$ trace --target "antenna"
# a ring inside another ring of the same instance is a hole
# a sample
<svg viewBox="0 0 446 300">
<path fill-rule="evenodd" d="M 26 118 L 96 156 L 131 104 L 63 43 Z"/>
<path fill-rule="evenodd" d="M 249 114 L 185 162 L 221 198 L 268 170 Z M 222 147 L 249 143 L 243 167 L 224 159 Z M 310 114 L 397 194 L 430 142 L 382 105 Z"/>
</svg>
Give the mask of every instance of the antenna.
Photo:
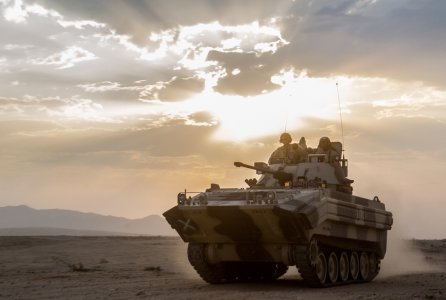
<svg viewBox="0 0 446 300">
<path fill-rule="evenodd" d="M 344 139 L 343 121 L 342 117 L 342 113 L 340 101 L 339 91 L 338 86 L 338 82 L 336 82 L 337 96 L 338 100 L 339 110 L 341 126 L 342 141 L 343 145 L 345 146 Z M 344 151 L 344 149 L 345 147 L 343 147 L 342 151 Z"/>
<path fill-rule="evenodd" d="M 347 165 L 348 160 L 346 159 L 345 158 L 344 153 L 345 149 L 344 136 L 343 124 L 342 113 L 341 107 L 340 100 L 338 85 L 339 85 L 337 81 L 336 83 L 337 95 L 338 101 L 340 118 L 341 124 L 342 142 L 342 143 L 344 147 L 342 147 L 342 158 L 340 161 L 342 162 L 341 166 L 343 170 L 345 176 L 348 176 L 348 163 Z"/>
</svg>

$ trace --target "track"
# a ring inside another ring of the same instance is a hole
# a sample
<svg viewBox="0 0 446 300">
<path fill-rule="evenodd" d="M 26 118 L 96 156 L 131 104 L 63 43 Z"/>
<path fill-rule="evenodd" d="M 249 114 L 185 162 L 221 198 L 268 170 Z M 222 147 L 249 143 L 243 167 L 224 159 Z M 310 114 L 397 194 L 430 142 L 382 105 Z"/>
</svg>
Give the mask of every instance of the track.
<svg viewBox="0 0 446 300">
<path fill-rule="evenodd" d="M 296 265 L 302 277 L 310 286 L 317 287 L 327 287 L 337 285 L 353 283 L 369 282 L 378 275 L 380 268 L 380 261 L 374 252 L 360 251 L 356 249 L 345 249 L 334 247 L 330 247 L 319 243 L 314 239 L 309 245 L 296 246 L 295 257 Z"/>
<path fill-rule="evenodd" d="M 287 272 L 288 267 L 280 263 L 256 262 L 222 262 L 215 264 L 208 264 L 206 257 L 206 244 L 201 244 L 189 243 L 188 248 L 188 260 L 203 280 L 212 284 L 238 282 L 246 282 L 271 281 L 275 280 Z"/>
</svg>

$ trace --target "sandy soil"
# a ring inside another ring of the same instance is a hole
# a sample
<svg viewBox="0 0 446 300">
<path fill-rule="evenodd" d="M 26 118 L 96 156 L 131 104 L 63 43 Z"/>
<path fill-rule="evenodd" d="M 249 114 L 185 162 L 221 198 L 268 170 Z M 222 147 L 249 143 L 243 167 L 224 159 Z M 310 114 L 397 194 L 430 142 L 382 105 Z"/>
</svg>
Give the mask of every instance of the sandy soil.
<svg viewBox="0 0 446 300">
<path fill-rule="evenodd" d="M 179 299 L 351 299 L 446 299 L 446 240 L 424 241 L 405 241 L 392 249 L 384 261 L 381 274 L 371 283 L 350 285 L 321 289 L 316 289 L 305 286 L 294 267 L 278 281 L 270 283 L 261 283 L 210 285 L 202 281 L 187 262 L 186 245 L 178 238 L 154 237 L 51 237 L 0 237 L 0 299 Z"/>
</svg>

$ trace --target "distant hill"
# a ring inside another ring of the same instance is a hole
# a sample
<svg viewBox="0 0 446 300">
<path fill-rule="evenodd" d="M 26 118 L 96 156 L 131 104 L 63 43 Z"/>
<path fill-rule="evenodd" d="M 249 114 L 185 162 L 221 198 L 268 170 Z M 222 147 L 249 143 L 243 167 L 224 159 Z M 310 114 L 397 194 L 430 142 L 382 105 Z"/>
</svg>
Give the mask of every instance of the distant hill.
<svg viewBox="0 0 446 300">
<path fill-rule="evenodd" d="M 66 229 L 61 228 L 41 227 L 25 227 L 21 228 L 0 228 L 0 236 L 145 236 L 147 235 L 127 233 L 117 232 L 102 231 L 88 230 Z"/>
<path fill-rule="evenodd" d="M 119 217 L 101 215 L 93 213 L 85 213 L 71 210 L 53 209 L 34 209 L 24 205 L 19 206 L 12 206 L 0 207 L 0 235 L 158 235 L 167 236 L 176 235 L 175 231 L 169 225 L 162 216 L 154 215 L 139 219 L 130 219 Z"/>
</svg>

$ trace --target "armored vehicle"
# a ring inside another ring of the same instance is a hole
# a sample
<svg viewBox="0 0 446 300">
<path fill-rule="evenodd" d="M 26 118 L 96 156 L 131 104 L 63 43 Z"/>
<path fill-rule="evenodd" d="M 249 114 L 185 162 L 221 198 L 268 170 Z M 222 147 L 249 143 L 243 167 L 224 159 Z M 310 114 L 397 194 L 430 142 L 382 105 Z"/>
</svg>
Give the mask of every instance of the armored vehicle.
<svg viewBox="0 0 446 300">
<path fill-rule="evenodd" d="M 289 266 L 296 266 L 305 282 L 312 286 L 321 287 L 356 282 L 368 282 L 378 275 L 380 267 L 380 261 L 386 253 L 387 232 L 393 223 L 392 214 L 385 210 L 385 205 L 375 196 L 372 200 L 352 195 L 351 180 L 347 179 L 347 159 L 338 156 L 331 161 L 326 154 L 308 154 L 305 160 L 296 164 L 285 164 L 276 161 L 270 164 L 260 163 L 249 165 L 238 162 L 234 163 L 236 167 L 244 167 L 256 170 L 260 179 L 247 179 L 248 188 L 220 188 L 218 184 L 212 184 L 205 192 L 191 193 L 186 190 L 178 194 L 177 205 L 164 213 L 166 219 L 188 245 L 188 260 L 205 282 L 213 284 L 231 282 L 273 280 L 285 274 Z M 343 148 L 340 142 L 333 142 L 338 149 Z"/>
</svg>

